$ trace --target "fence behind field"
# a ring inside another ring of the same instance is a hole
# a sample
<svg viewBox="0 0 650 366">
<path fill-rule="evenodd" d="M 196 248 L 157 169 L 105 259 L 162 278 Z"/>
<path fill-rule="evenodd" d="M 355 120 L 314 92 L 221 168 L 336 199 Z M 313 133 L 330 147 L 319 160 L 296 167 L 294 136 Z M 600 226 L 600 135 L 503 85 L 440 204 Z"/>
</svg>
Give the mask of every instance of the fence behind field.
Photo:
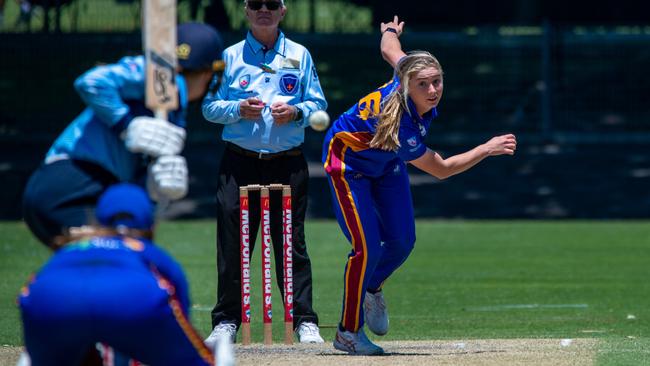
<svg viewBox="0 0 650 366">
<path fill-rule="evenodd" d="M 496 159 L 468 173 L 441 184 L 426 179 L 414 189 L 423 198 L 417 211 L 424 216 L 434 216 L 493 217 L 649 217 L 647 193 L 643 187 L 650 183 L 648 158 L 641 151 L 650 141 L 650 113 L 645 104 L 650 88 L 647 66 L 650 60 L 650 27 L 561 27 L 550 25 L 527 27 L 494 26 L 449 28 L 434 32 L 408 32 L 401 38 L 406 49 L 428 49 L 440 59 L 445 73 L 445 93 L 439 109 L 440 113 L 428 137 L 430 146 L 446 154 L 458 152 L 496 133 L 513 132 L 520 136 L 521 154 L 513 160 Z M 6 181 L 0 213 L 1 218 L 19 218 L 19 198 L 28 175 L 37 165 L 51 142 L 84 106 L 72 88 L 73 80 L 91 66 L 103 62 L 114 62 L 122 55 L 139 53 L 141 38 L 135 21 L 133 29 L 118 32 L 0 33 L 0 166 Z M 379 34 L 354 33 L 344 34 L 303 33 L 290 27 L 286 32 L 289 37 L 307 46 L 315 60 L 323 87 L 330 106 L 328 112 L 335 118 L 365 94 L 391 77 L 391 70 L 378 53 Z M 210 216 L 215 175 L 222 147 L 219 141 L 220 127 L 204 121 L 195 107 L 190 114 L 190 135 L 186 151 L 193 176 L 190 196 L 201 209 L 181 212 L 179 216 Z M 306 155 L 315 168 L 317 182 L 320 153 L 322 134 L 307 130 Z M 321 217 L 330 215 L 329 201 L 319 193 L 309 215 Z M 499 183 L 503 176 L 510 177 L 508 190 L 488 191 L 486 181 Z M 227 45 L 241 40 L 245 34 L 242 30 L 224 32 Z M 582 194 L 587 191 L 599 196 L 599 205 L 595 209 Z M 478 202 L 490 209 L 468 210 Z M 507 210 L 495 203 L 509 201 Z"/>
</svg>

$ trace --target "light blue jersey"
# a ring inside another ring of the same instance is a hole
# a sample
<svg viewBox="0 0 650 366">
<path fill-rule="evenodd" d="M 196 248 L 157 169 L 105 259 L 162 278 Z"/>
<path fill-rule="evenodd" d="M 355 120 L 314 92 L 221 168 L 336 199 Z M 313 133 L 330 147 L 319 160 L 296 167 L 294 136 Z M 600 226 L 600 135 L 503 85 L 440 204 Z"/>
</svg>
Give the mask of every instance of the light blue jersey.
<svg viewBox="0 0 650 366">
<path fill-rule="evenodd" d="M 133 181 L 141 155 L 132 153 L 126 149 L 121 134 L 132 118 L 143 115 L 153 116 L 152 112 L 144 106 L 145 78 L 144 57 L 138 57 L 125 57 L 114 64 L 98 66 L 86 72 L 75 81 L 74 85 L 87 107 L 63 132 L 56 140 L 48 152 L 46 158 L 46 163 L 64 159 L 82 160 L 94 163 L 104 168 L 121 181 Z M 184 79 L 180 74 L 176 79 L 179 92 L 179 109 L 168 114 L 168 121 L 181 127 L 186 125 L 185 116 L 187 105 L 187 91 Z"/>
<path fill-rule="evenodd" d="M 316 110 L 325 110 L 327 106 L 311 55 L 305 47 L 288 39 L 280 32 L 274 48 L 265 51 L 264 46 L 249 32 L 246 39 L 226 49 L 223 56 L 226 67 L 221 85 L 216 93 L 209 93 L 203 101 L 203 115 L 209 121 L 226 125 L 222 136 L 224 141 L 228 141 L 249 150 L 266 153 L 273 153 L 288 150 L 300 145 L 304 140 L 304 128 L 309 125 L 308 116 Z M 303 120 L 279 125 L 273 123 L 270 108 L 272 103 L 282 101 L 295 106 L 303 111 Z M 259 120 L 246 120 L 241 118 L 239 112 L 239 102 L 251 97 L 259 97 L 266 105 Z"/>
</svg>

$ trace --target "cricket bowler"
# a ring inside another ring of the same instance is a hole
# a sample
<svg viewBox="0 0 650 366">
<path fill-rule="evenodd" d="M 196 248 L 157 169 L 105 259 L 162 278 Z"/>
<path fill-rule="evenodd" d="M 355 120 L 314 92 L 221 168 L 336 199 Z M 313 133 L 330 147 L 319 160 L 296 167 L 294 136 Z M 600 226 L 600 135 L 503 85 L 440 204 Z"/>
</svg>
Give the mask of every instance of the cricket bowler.
<svg viewBox="0 0 650 366">
<path fill-rule="evenodd" d="M 389 328 L 388 312 L 382 289 L 388 279 L 407 259 L 414 247 L 415 239 L 414 213 L 406 164 L 410 164 L 441 180 L 467 170 L 489 156 L 513 155 L 517 146 L 515 136 L 510 134 L 495 137 L 469 151 L 445 159 L 425 145 L 424 139 L 433 120 L 438 114 L 437 108 L 443 94 L 443 70 L 437 59 L 426 51 L 403 53 L 399 39 L 404 25 L 396 15 L 393 21 L 381 24 L 381 52 L 383 57 L 394 69 L 394 75 L 390 81 L 367 95 L 335 121 L 325 137 L 322 158 L 330 186 L 335 211 L 340 227 L 352 246 L 345 266 L 342 314 L 333 345 L 337 349 L 353 355 L 376 355 L 385 353 L 383 349 L 369 340 L 364 332 L 364 324 L 376 335 L 385 335 Z"/>
</svg>

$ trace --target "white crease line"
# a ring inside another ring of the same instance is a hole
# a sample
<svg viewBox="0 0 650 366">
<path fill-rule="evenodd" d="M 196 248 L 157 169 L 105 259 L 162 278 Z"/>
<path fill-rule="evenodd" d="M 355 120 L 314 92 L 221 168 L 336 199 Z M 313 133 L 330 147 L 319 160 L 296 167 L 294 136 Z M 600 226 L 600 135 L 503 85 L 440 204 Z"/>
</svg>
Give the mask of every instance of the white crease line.
<svg viewBox="0 0 650 366">
<path fill-rule="evenodd" d="M 213 309 L 212 307 L 197 305 L 193 305 L 191 309 L 194 311 L 207 312 L 212 311 Z"/>
<path fill-rule="evenodd" d="M 464 310 L 471 311 L 505 311 L 509 310 L 532 309 L 563 309 L 567 308 L 582 309 L 588 308 L 588 304 L 510 304 L 506 305 L 485 306 L 473 307 L 468 307 Z"/>
</svg>

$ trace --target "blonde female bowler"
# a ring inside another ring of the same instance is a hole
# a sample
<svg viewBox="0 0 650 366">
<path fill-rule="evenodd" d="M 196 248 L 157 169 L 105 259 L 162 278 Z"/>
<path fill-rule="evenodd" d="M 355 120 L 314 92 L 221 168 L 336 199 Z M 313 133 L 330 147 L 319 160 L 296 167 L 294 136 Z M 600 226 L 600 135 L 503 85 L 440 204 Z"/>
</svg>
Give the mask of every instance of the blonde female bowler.
<svg viewBox="0 0 650 366">
<path fill-rule="evenodd" d="M 425 146 L 424 141 L 431 122 L 438 114 L 438 107 L 443 91 L 443 73 L 441 65 L 435 57 L 424 51 L 403 53 L 399 40 L 404 24 L 395 16 L 393 21 L 381 24 L 381 51 L 383 58 L 394 67 L 394 76 L 390 81 L 364 97 L 334 122 L 325 138 L 322 159 L 329 179 L 336 216 L 344 234 L 353 246 L 345 267 L 342 315 L 334 343 L 335 348 L 351 354 L 383 354 L 383 349 L 369 341 L 363 330 L 364 322 L 374 334 L 383 335 L 388 331 L 388 315 L 382 293 L 382 286 L 392 273 L 403 264 L 415 245 L 415 224 L 406 164 L 407 162 L 441 180 L 467 170 L 489 156 L 513 155 L 516 149 L 516 137 L 511 134 L 498 136 L 464 153 L 445 158 Z"/>
</svg>

